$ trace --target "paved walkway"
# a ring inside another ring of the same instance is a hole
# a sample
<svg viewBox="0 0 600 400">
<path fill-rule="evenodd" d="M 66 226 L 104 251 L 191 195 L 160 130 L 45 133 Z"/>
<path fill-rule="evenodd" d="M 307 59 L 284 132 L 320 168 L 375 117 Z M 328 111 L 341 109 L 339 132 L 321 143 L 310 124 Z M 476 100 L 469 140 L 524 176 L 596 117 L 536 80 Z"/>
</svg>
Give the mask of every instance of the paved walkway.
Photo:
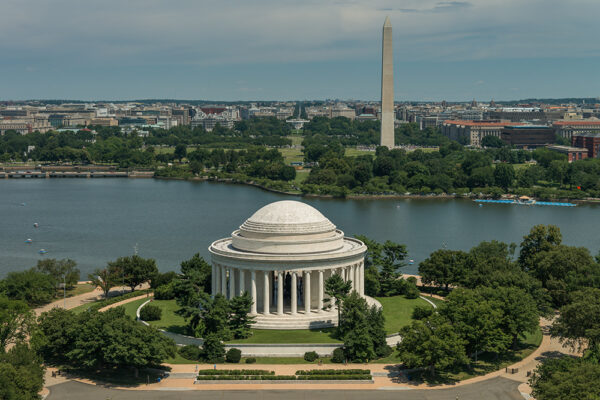
<svg viewBox="0 0 600 400">
<path fill-rule="evenodd" d="M 276 390 L 263 391 L 259 384 L 250 389 L 233 391 L 226 390 L 238 385 L 229 385 L 226 389 L 218 392 L 212 391 L 189 391 L 184 388 L 163 388 L 159 390 L 120 390 L 113 388 L 89 385 L 71 381 L 53 387 L 47 400 L 77 400 L 81 399 L 92 400 L 132 400 L 136 399 L 159 400 L 167 399 L 172 400 L 189 400 L 193 399 L 204 400 L 222 399 L 227 400 L 278 400 L 284 398 L 288 400 L 310 400 L 314 399 L 333 400 L 372 400 L 456 400 L 524 400 L 518 392 L 516 382 L 502 378 L 495 378 L 487 381 L 461 387 L 439 390 L 404 390 L 396 386 L 392 387 L 382 387 L 378 390 L 364 390 L 346 390 L 346 386 L 339 385 L 333 390 L 325 390 L 317 385 L 295 385 L 292 389 L 279 385 Z"/>
</svg>

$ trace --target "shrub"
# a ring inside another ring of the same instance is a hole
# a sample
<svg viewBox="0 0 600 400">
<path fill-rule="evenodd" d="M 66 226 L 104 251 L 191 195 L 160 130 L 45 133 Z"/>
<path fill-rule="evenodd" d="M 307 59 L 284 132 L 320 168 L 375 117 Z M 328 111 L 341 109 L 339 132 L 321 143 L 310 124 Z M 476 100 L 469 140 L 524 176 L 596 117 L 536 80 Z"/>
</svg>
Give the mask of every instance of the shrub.
<svg viewBox="0 0 600 400">
<path fill-rule="evenodd" d="M 381 346 L 377 349 L 376 353 L 379 358 L 383 358 L 388 356 L 392 354 L 394 350 L 393 349 L 393 348 L 388 345 L 384 345 L 386 346 Z"/>
<path fill-rule="evenodd" d="M 181 356 L 187 360 L 198 361 L 200 357 L 200 349 L 198 346 L 192 345 L 188 345 L 181 347 L 178 351 L 178 352 Z"/>
<path fill-rule="evenodd" d="M 418 320 L 422 320 L 432 315 L 434 311 L 432 307 L 428 306 L 416 306 L 413 310 L 412 314 L 412 318 Z"/>
<path fill-rule="evenodd" d="M 246 358 L 245 363 L 250 364 L 256 363 L 256 358 L 252 357 L 248 358 Z"/>
<path fill-rule="evenodd" d="M 342 363 L 345 361 L 345 357 L 344 352 L 342 348 L 337 348 L 333 351 L 331 361 L 334 363 Z"/>
<path fill-rule="evenodd" d="M 155 305 L 150 304 L 146 304 L 140 311 L 140 316 L 141 320 L 146 321 L 156 321 L 161 319 L 162 315 L 162 309 L 159 307 Z"/>
<path fill-rule="evenodd" d="M 304 354 L 304 360 L 310 362 L 312 362 L 318 359 L 319 358 L 318 354 L 314 351 L 309 351 Z"/>
<path fill-rule="evenodd" d="M 174 281 L 173 281 L 166 284 L 160 286 L 154 290 L 154 298 L 158 300 L 170 300 L 175 298 L 175 291 L 174 289 L 175 285 Z"/>
<path fill-rule="evenodd" d="M 241 350 L 240 350 L 236 348 L 230 348 L 226 353 L 226 357 L 225 355 L 226 362 L 233 363 L 239 363 L 241 359 Z"/>
</svg>

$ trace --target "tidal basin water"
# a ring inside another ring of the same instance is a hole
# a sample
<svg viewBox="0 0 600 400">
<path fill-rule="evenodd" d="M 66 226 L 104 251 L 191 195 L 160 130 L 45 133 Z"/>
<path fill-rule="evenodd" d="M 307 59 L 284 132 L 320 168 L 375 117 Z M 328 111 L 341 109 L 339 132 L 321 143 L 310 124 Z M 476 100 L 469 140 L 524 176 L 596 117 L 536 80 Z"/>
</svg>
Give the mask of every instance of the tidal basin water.
<svg viewBox="0 0 600 400">
<path fill-rule="evenodd" d="M 242 185 L 145 179 L 9 179 L 0 181 L 0 277 L 10 271 L 28 269 L 44 258 L 71 258 L 77 262 L 83 277 L 96 268 L 105 266 L 108 261 L 137 252 L 140 256 L 154 258 L 162 271 L 177 270 L 179 263 L 198 252 L 208 260 L 208 247 L 212 241 L 229 235 L 259 208 L 271 202 L 286 199 L 303 201 L 318 209 L 349 236 L 363 234 L 379 241 L 391 240 L 407 245 L 409 256 L 415 262 L 402 270 L 408 273 L 416 273 L 420 262 L 433 251 L 442 247 L 466 250 L 484 240 L 497 240 L 518 243 L 534 224 L 554 224 L 560 226 L 565 244 L 587 247 L 595 255 L 600 247 L 600 205 L 580 205 L 573 207 L 560 207 L 486 204 L 480 208 L 474 201 L 453 199 L 353 200 L 305 198 L 281 195 Z M 39 254 L 39 249 L 45 249 L 47 254 Z"/>
</svg>

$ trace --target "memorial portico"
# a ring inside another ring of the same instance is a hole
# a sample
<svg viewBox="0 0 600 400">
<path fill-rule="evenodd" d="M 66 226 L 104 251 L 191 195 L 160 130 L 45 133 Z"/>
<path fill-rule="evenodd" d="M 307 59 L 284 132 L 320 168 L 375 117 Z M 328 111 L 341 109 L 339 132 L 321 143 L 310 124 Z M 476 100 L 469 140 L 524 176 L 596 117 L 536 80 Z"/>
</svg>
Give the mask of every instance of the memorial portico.
<svg viewBox="0 0 600 400">
<path fill-rule="evenodd" d="M 261 208 L 232 233 L 231 237 L 215 241 L 209 248 L 212 258 L 212 295 L 219 293 L 229 298 L 248 292 L 254 301 L 250 312 L 256 316 L 254 327 L 266 329 L 293 329 L 326 327 L 337 324 L 337 311 L 334 306 L 326 308 L 325 280 L 337 273 L 346 281 L 352 281 L 352 289 L 364 297 L 364 255 L 367 249 L 360 240 L 348 238 L 315 208 L 297 201 L 279 201 Z"/>
</svg>

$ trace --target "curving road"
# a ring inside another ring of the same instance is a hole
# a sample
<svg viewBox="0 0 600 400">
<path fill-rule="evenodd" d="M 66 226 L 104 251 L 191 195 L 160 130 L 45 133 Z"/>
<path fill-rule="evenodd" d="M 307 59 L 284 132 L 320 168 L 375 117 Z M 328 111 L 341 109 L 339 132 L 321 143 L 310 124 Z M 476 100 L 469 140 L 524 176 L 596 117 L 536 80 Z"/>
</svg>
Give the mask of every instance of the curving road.
<svg viewBox="0 0 600 400">
<path fill-rule="evenodd" d="M 282 398 L 289 400 L 312 400 L 316 399 L 333 400 L 343 399 L 348 400 L 453 400 L 524 400 L 517 388 L 520 383 L 506 378 L 498 377 L 484 381 L 449 389 L 403 390 L 399 387 L 377 390 L 277 390 L 231 391 L 189 390 L 185 391 L 174 388 L 170 390 L 149 391 L 139 390 L 122 390 L 70 381 L 52 386 L 46 400 L 133 400 L 137 399 L 154 400 L 217 400 L 278 400 Z"/>
</svg>

